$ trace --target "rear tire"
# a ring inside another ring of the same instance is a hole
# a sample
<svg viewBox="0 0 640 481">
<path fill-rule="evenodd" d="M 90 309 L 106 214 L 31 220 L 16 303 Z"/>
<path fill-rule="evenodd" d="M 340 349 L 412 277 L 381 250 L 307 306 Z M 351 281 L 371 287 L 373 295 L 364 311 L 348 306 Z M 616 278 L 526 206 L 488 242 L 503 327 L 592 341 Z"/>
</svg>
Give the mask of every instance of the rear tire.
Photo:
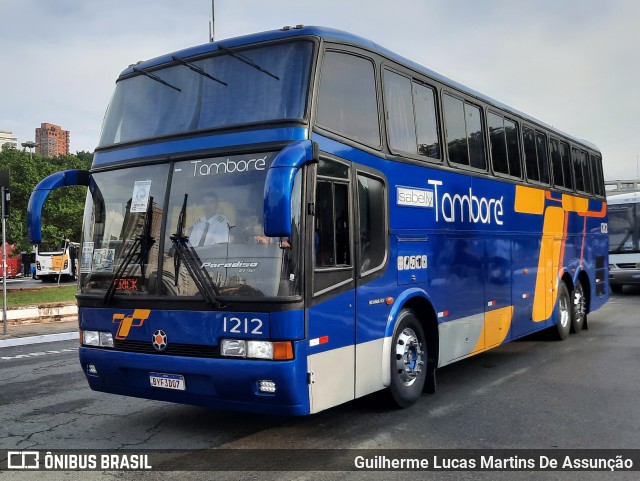
<svg viewBox="0 0 640 481">
<path fill-rule="evenodd" d="M 390 360 L 391 378 L 389 392 L 392 403 L 397 407 L 404 408 L 414 404 L 421 396 L 425 383 L 427 371 L 427 363 L 426 340 L 423 328 L 413 311 L 406 309 L 401 311 L 398 317 L 398 325 L 393 337 Z"/>
<path fill-rule="evenodd" d="M 581 281 L 578 279 L 573 294 L 573 314 L 571 322 L 571 333 L 578 333 L 583 329 L 586 322 L 587 314 L 587 301 Z"/>
<path fill-rule="evenodd" d="M 556 305 L 554 312 L 554 317 L 557 322 L 554 332 L 557 340 L 563 340 L 567 338 L 570 332 L 572 319 L 573 318 L 572 311 L 573 302 L 568 289 L 564 281 L 560 281 L 558 288 L 558 293 Z"/>
</svg>

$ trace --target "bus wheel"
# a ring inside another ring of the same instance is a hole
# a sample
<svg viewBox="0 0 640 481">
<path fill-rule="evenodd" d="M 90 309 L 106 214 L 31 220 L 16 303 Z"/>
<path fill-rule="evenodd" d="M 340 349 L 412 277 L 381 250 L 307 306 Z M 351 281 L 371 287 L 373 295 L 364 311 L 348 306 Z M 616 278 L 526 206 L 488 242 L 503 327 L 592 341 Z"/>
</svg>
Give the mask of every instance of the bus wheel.
<svg viewBox="0 0 640 481">
<path fill-rule="evenodd" d="M 576 284 L 573 297 L 574 301 L 573 306 L 573 314 L 571 324 L 571 333 L 577 333 L 583 329 L 587 316 L 587 300 L 584 294 L 584 289 L 579 279 Z"/>
<path fill-rule="evenodd" d="M 570 332 L 572 315 L 572 306 L 571 297 L 568 289 L 566 285 L 563 281 L 560 281 L 558 288 L 558 295 L 556 309 L 556 319 L 557 321 L 555 334 L 558 340 L 563 340 L 567 338 Z"/>
<path fill-rule="evenodd" d="M 423 328 L 412 310 L 402 310 L 398 318 L 398 326 L 394 335 L 391 353 L 391 381 L 389 389 L 393 404 L 402 408 L 410 406 L 420 398 L 426 378 L 427 371 L 426 358 L 426 342 Z"/>
</svg>

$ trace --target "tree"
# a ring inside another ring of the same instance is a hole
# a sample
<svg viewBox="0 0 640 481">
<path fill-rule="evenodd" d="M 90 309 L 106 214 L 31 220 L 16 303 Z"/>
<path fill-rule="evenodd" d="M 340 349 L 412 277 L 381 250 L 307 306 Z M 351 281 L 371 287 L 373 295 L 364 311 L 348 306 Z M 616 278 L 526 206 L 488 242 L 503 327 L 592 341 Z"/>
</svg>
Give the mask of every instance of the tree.
<svg viewBox="0 0 640 481">
<path fill-rule="evenodd" d="M 89 169 L 93 155 L 86 152 L 80 152 L 76 155 L 62 156 L 51 158 L 44 157 L 38 154 L 31 156 L 27 153 L 11 149 L 0 152 L 0 169 L 10 169 L 11 214 L 7 224 L 7 241 L 16 246 L 16 252 L 24 251 L 31 252 L 31 246 L 27 239 L 26 212 L 29 198 L 35 187 L 43 178 L 55 172 L 70 169 Z M 52 245 L 60 245 L 64 237 L 74 241 L 80 241 L 84 205 L 86 194 L 86 187 L 70 187 L 56 190 L 51 193 L 44 204 L 42 218 L 42 242 Z"/>
</svg>

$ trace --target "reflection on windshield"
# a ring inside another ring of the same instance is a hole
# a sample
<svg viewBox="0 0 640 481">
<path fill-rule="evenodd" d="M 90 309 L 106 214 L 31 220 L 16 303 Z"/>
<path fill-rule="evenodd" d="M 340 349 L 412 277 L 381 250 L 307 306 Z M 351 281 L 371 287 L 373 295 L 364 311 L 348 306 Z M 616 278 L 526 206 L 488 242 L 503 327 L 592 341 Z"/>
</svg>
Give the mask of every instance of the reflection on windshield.
<svg viewBox="0 0 640 481">
<path fill-rule="evenodd" d="M 637 214 L 637 204 L 624 204 L 616 205 L 608 205 L 608 221 L 609 243 L 610 252 L 614 253 L 631 252 L 640 251 L 640 218 Z"/>
<path fill-rule="evenodd" d="M 258 298 L 282 296 L 299 296 L 301 292 L 300 251 L 301 173 L 296 175 L 292 199 L 292 238 L 272 238 L 265 236 L 262 223 L 264 187 L 267 172 L 277 153 L 271 152 L 189 160 L 167 164 L 130 168 L 92 174 L 84 220 L 80 267 L 81 275 L 80 285 L 82 293 L 101 295 L 107 305 L 114 296 L 149 294 L 169 296 L 193 297 L 219 307 L 229 297 Z M 166 188 L 170 178 L 171 184 L 167 199 Z"/>
<path fill-rule="evenodd" d="M 103 146 L 166 135 L 266 121 L 304 118 L 313 46 L 311 42 L 297 41 L 250 49 L 217 52 L 215 56 L 200 60 L 187 62 L 176 57 L 174 66 L 151 71 L 138 68 L 138 75 L 119 81 L 105 117 L 100 145 Z M 243 57 L 251 62 L 239 61 Z"/>
<path fill-rule="evenodd" d="M 194 267 L 201 270 L 205 280 L 212 283 L 219 296 L 258 297 L 298 294 L 299 290 L 298 253 L 298 246 L 292 247 L 293 239 L 273 239 L 265 236 L 262 221 L 264 183 L 267 169 L 275 157 L 275 153 L 186 161 L 175 164 L 168 210 L 169 219 L 166 233 L 163 275 L 163 292 L 170 295 L 193 296 L 199 293 L 206 298 L 201 282 L 191 271 Z M 182 235 L 187 252 L 182 254 L 176 242 Z M 296 211 L 300 206 L 298 195 Z"/>
<path fill-rule="evenodd" d="M 118 294 L 136 295 L 153 292 L 158 269 L 159 250 L 158 241 L 160 237 L 163 215 L 162 209 L 168 173 L 168 166 L 141 167 L 93 174 L 85 210 L 80 266 L 81 270 L 81 292 L 114 290 Z"/>
</svg>

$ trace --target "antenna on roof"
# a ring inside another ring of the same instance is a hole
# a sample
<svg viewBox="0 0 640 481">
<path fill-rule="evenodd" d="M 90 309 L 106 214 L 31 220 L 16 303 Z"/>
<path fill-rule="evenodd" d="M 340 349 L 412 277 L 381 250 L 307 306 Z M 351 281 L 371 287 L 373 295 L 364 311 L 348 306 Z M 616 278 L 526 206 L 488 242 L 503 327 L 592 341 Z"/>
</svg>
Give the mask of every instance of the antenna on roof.
<svg viewBox="0 0 640 481">
<path fill-rule="evenodd" d="M 211 18 L 209 22 L 209 40 L 210 42 L 214 42 L 215 36 L 215 0 L 212 0 L 211 5 Z"/>
</svg>

